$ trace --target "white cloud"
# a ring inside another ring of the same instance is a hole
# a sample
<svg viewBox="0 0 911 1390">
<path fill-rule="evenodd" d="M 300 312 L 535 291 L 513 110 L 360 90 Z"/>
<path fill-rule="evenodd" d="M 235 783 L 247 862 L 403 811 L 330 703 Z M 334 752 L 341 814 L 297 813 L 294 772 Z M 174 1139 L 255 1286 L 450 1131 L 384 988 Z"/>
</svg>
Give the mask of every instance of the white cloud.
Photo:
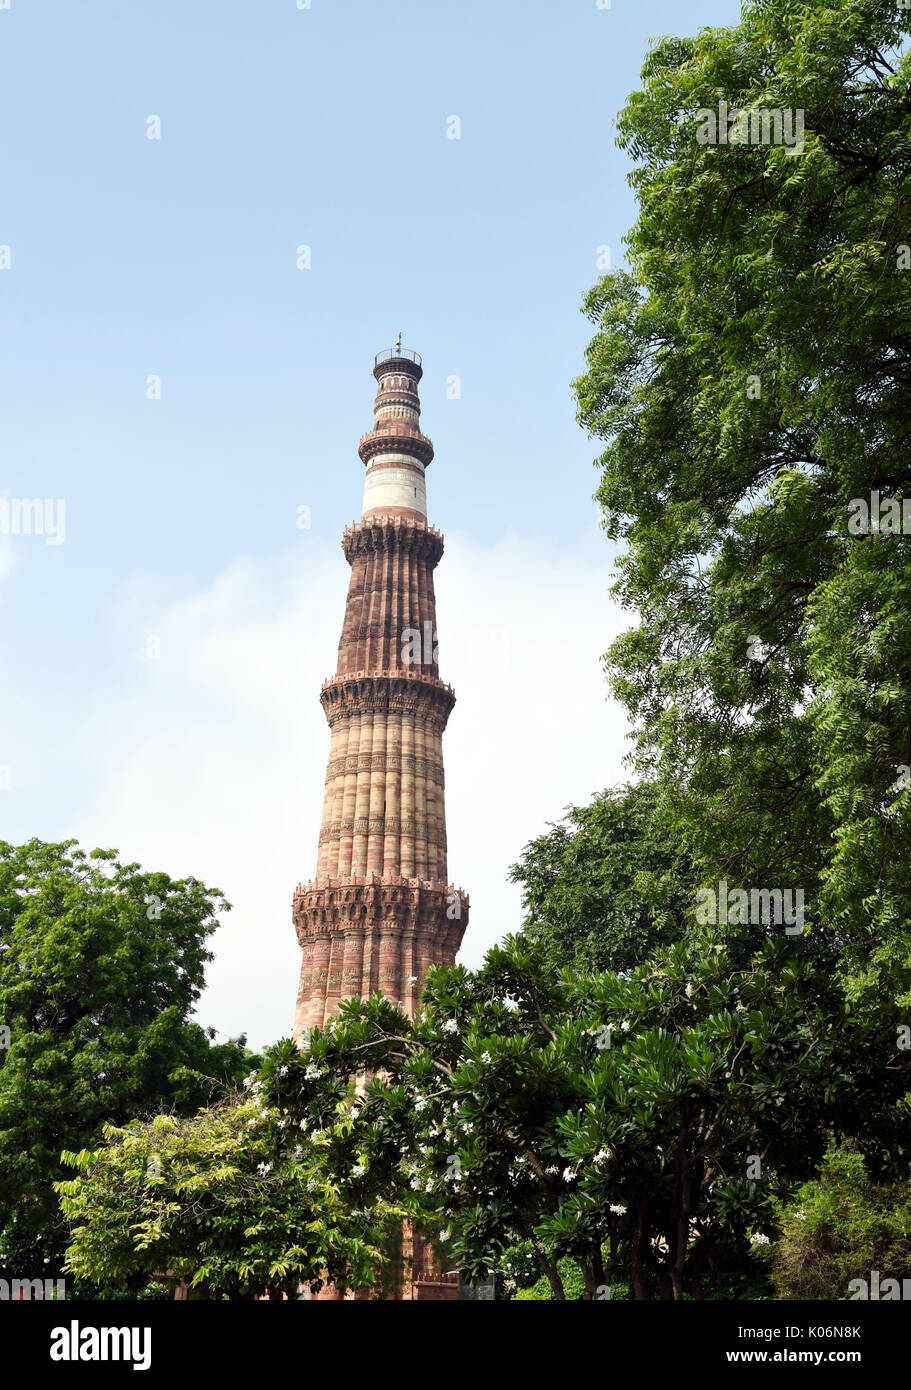
<svg viewBox="0 0 911 1390">
<path fill-rule="evenodd" d="M 333 672 L 349 571 L 338 548 L 309 533 L 295 551 L 265 560 L 238 559 L 201 592 L 181 596 L 145 576 L 132 584 L 118 617 L 134 651 L 143 653 L 150 635 L 160 640 L 160 658 L 139 657 L 128 685 L 103 698 L 82 733 L 94 749 L 97 780 L 74 832 L 86 846 L 116 845 L 126 858 L 179 875 L 191 873 L 222 889 L 234 906 L 216 936 L 199 1018 L 229 1035 L 244 1030 L 257 1047 L 289 1032 L 300 956 L 290 919 L 292 889 L 314 872 L 329 733 L 318 700 L 320 682 Z M 609 556 L 602 536 L 594 529 L 572 546 L 509 533 L 492 546 L 451 534 L 436 578 L 442 676 L 454 685 L 458 699 L 445 739 L 450 878 L 471 893 L 471 920 L 460 960 L 476 965 L 488 945 L 521 923 L 519 892 L 505 877 L 525 842 L 574 802 L 621 778 L 625 723 L 621 710 L 608 702 L 599 656 L 625 621 L 608 598 Z"/>
</svg>

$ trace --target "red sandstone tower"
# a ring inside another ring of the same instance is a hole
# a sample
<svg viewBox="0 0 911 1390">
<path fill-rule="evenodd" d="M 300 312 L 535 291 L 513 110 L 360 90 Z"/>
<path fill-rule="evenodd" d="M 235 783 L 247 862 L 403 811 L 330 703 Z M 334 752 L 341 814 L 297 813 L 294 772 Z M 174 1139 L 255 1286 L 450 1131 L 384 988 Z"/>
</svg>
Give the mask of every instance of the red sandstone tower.
<svg viewBox="0 0 911 1390">
<path fill-rule="evenodd" d="M 359 455 L 367 468 L 361 521 L 345 529 L 341 544 L 352 570 L 335 675 L 323 684 L 320 698 L 331 732 L 316 877 L 294 893 L 293 918 L 303 955 L 294 1026 L 295 1037 L 327 1022 L 343 998 L 381 992 L 413 1016 L 428 965 L 453 963 L 467 924 L 469 899 L 448 883 L 442 736 L 456 697 L 439 678 L 433 572 L 443 553 L 443 536 L 427 524 L 425 472 L 433 457 L 433 445 L 420 429 L 421 357 L 401 348 L 401 336 L 395 348 L 376 355 L 375 427 L 360 440 Z M 432 1256 L 414 1236 L 414 1277 L 403 1286 L 401 1298 L 450 1298 L 457 1291 L 435 1271 Z"/>
</svg>

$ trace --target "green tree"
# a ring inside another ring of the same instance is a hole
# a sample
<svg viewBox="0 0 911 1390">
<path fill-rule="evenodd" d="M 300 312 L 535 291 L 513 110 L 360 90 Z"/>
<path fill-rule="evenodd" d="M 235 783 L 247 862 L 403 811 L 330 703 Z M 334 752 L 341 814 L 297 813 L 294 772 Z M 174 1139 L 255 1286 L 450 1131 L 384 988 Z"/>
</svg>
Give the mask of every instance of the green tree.
<svg viewBox="0 0 911 1390">
<path fill-rule="evenodd" d="M 590 1298 L 599 1298 L 615 1273 L 628 1271 L 636 1298 L 704 1296 L 733 1252 L 748 1250 L 748 1235 L 772 1228 L 773 1199 L 814 1174 L 831 1129 L 874 1136 L 899 1161 L 906 1161 L 908 1142 L 896 1120 L 895 1102 L 911 1085 L 911 1060 L 897 1048 L 897 1007 L 886 989 L 862 1017 L 849 1008 L 835 980 L 815 970 L 793 941 L 768 942 L 747 969 L 735 970 L 723 946 L 706 938 L 696 950 L 680 942 L 624 975 L 571 970 L 556 977 L 542 948 L 516 938 L 491 951 L 479 972 L 437 967 L 429 972 L 421 1013 L 413 1022 L 382 996 L 347 1001 L 325 1031 L 314 1030 L 303 1053 L 287 1040 L 269 1051 L 261 1074 L 266 1104 L 306 1134 L 317 1134 L 328 1174 L 349 1184 L 349 1200 L 365 1207 L 382 1192 L 398 1202 L 469 1280 L 508 1273 L 509 1252 L 526 1241 L 558 1299 L 565 1297 L 559 1262 L 572 1261 Z M 340 1130 L 332 1118 L 348 1103 L 353 1123 Z"/>
<path fill-rule="evenodd" d="M 390 1243 L 394 1212 L 379 1202 L 368 1215 L 347 1201 L 344 1186 L 327 1180 L 317 1161 L 321 1151 L 267 1111 L 255 1085 L 249 1098 L 228 1100 L 187 1120 L 164 1114 L 120 1129 L 105 1125 L 104 1143 L 92 1150 L 63 1155 L 79 1175 L 57 1184 L 64 1213 L 72 1229 L 65 1270 L 108 1291 L 122 1289 L 141 1280 L 157 1280 L 173 1289 L 184 1282 L 192 1297 L 234 1299 L 297 1297 L 302 1283 L 317 1290 L 327 1278 L 342 1290 L 349 1282 L 362 1289 L 381 1281 L 385 1248 Z M 346 1110 L 336 1122 L 351 1125 Z"/>
<path fill-rule="evenodd" d="M 911 190 L 911 11 L 887 0 L 760 0 L 745 5 L 740 25 L 657 42 L 619 122 L 620 143 L 634 158 L 639 217 L 627 240 L 629 268 L 604 277 L 584 306 L 597 328 L 577 390 L 580 420 L 605 442 L 598 493 L 609 534 L 625 545 L 615 592 L 640 618 L 607 654 L 612 683 L 637 725 L 639 768 L 659 782 L 665 806 L 708 881 L 805 890 L 814 952 L 842 962 L 861 982 L 874 967 L 891 974 L 908 961 L 911 865 L 905 849 L 911 824 L 911 536 L 856 533 L 852 502 L 911 497 L 911 230 L 907 212 Z M 803 143 L 757 143 L 762 111 L 802 113 Z M 740 111 L 726 144 L 701 141 L 721 99 Z"/>
<path fill-rule="evenodd" d="M 18 848 L 0 841 L 0 1020 L 8 1046 L 0 1050 L 0 1262 L 20 1276 L 58 1273 L 67 1236 L 52 1183 L 62 1175 L 61 1150 L 83 1148 L 98 1140 L 104 1122 L 118 1123 L 165 1105 L 178 1113 L 191 1113 L 249 1070 L 251 1058 L 242 1040 L 216 1045 L 213 1032 L 189 1020 L 204 981 L 204 968 L 211 955 L 205 944 L 226 904 L 220 893 L 191 878 L 179 881 L 118 862 L 115 851 L 82 852 L 73 841 L 50 845 L 36 840 Z"/>
<path fill-rule="evenodd" d="M 655 789 L 645 783 L 604 792 L 586 807 L 570 807 L 563 820 L 527 845 L 519 862 L 509 871 L 512 880 L 523 884 L 524 930 L 529 940 L 538 941 L 557 969 L 573 963 L 590 970 L 626 970 L 641 962 L 651 950 L 683 937 L 686 927 L 686 913 L 694 905 L 697 877 L 671 826 L 663 821 Z"/>
<path fill-rule="evenodd" d="M 872 1271 L 879 1271 L 880 1281 L 911 1278 L 911 1184 L 906 1176 L 876 1182 L 861 1152 L 848 1146 L 830 1149 L 817 1177 L 800 1187 L 778 1213 L 779 1236 L 764 1249 L 779 1297 L 788 1299 L 843 1300 L 851 1297 L 850 1283 L 859 1278 L 872 1285 Z"/>
</svg>

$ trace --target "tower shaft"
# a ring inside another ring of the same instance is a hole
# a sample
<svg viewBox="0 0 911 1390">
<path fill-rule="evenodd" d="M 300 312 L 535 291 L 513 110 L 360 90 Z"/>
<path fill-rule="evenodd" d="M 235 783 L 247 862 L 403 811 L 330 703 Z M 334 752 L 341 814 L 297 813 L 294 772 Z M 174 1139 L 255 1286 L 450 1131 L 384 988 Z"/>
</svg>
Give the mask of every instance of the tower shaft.
<svg viewBox="0 0 911 1390">
<path fill-rule="evenodd" d="M 420 431 L 420 358 L 398 346 L 375 360 L 374 428 L 360 440 L 359 453 L 366 470 L 361 520 L 345 530 L 341 545 L 352 570 L 335 675 L 323 684 L 320 698 L 331 732 L 316 876 L 294 894 L 293 919 L 303 954 L 294 1026 L 296 1037 L 327 1022 L 343 998 L 380 992 L 414 1016 L 425 971 L 432 963 L 453 964 L 468 920 L 468 897 L 448 883 L 442 736 L 456 697 L 439 678 L 433 574 L 443 552 L 443 536 L 427 524 L 425 473 L 433 457 L 433 443 Z"/>
</svg>

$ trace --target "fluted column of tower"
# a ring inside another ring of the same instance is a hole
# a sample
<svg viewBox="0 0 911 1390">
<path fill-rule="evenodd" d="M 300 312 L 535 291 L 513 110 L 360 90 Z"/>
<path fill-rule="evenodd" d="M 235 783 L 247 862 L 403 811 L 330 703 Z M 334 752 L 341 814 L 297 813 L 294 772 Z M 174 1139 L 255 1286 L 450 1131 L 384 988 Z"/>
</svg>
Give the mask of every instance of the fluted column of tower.
<svg viewBox="0 0 911 1390">
<path fill-rule="evenodd" d="M 320 697 L 331 732 L 316 876 L 294 894 L 293 919 L 303 954 L 294 1026 L 295 1036 L 326 1023 L 342 998 L 379 991 L 414 1015 L 422 977 L 430 963 L 452 964 L 467 924 L 469 903 L 465 894 L 448 883 L 442 736 L 456 697 L 439 676 L 433 574 L 443 552 L 443 537 L 427 523 L 425 472 L 433 457 L 433 445 L 420 429 L 421 358 L 399 345 L 375 358 L 376 392 L 373 429 L 362 437 L 358 450 L 366 471 L 361 520 L 344 530 L 341 546 L 352 569 L 335 675 L 324 683 Z"/>
</svg>

